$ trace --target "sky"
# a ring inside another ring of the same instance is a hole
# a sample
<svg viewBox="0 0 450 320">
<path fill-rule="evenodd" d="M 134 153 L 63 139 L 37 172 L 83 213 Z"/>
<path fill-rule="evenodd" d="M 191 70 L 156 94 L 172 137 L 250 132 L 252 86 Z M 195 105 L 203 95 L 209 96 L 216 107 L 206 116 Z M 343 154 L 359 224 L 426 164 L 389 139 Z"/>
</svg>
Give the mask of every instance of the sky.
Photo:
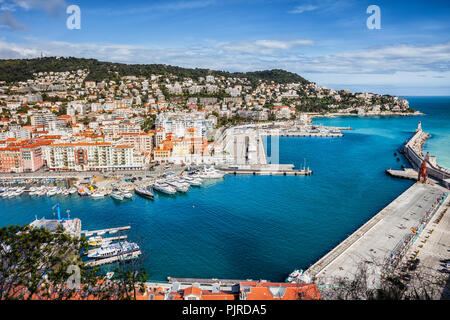
<svg viewBox="0 0 450 320">
<path fill-rule="evenodd" d="M 407 1 L 385 0 L 179 0 L 124 1 L 102 0 L 0 0 L 0 59 L 46 56 L 71 56 L 98 59 L 102 61 L 129 63 L 156 63 L 231 71 L 252 71 L 278 68 L 297 73 L 309 80 L 329 88 L 405 96 L 418 95 L 450 95 L 450 0 L 411 0 Z M 78 5 L 81 13 L 81 29 L 68 29 L 66 23 L 70 15 L 66 11 L 69 5 Z M 366 13 L 369 5 L 377 5 L 380 10 L 380 29 L 369 29 L 366 22 L 373 12 Z"/>
</svg>

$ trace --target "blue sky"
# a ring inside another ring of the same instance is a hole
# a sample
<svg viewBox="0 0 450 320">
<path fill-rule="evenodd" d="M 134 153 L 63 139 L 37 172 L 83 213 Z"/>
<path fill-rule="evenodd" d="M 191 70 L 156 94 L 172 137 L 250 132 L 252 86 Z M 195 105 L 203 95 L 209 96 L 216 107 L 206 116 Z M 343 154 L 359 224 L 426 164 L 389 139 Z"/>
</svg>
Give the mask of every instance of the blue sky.
<svg viewBox="0 0 450 320">
<path fill-rule="evenodd" d="M 92 0 L 88 1 L 44 0 L 0 0 L 0 58 L 25 58 L 43 55 L 73 56 L 128 63 L 163 63 L 188 67 L 198 67 L 234 71 L 249 71 L 278 68 L 298 73 L 308 79 L 330 88 L 404 95 L 450 95 L 450 1 L 430 0 L 426 1 L 304 0 L 227 0 L 194 0 L 114 1 Z M 81 30 L 66 29 L 66 8 L 73 3 L 81 8 Z M 381 30 L 369 30 L 366 25 L 368 5 L 378 5 L 381 10 Z"/>
</svg>

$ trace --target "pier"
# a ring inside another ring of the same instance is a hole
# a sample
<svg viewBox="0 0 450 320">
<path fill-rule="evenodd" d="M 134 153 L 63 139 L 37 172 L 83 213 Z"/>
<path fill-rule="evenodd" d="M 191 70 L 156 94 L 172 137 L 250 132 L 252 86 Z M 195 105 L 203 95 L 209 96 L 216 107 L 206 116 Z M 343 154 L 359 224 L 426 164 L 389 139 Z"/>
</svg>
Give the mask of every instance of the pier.
<svg viewBox="0 0 450 320">
<path fill-rule="evenodd" d="M 99 235 L 107 233 L 114 233 L 131 229 L 131 226 L 125 226 L 123 227 L 119 227 L 106 229 L 91 231 L 89 231 L 85 230 L 80 232 L 86 236 L 90 236 L 95 234 L 98 235 Z"/>
<path fill-rule="evenodd" d="M 241 175 L 273 175 L 296 176 L 302 176 L 311 175 L 313 171 L 305 169 L 299 170 L 294 169 L 294 165 L 281 165 L 268 164 L 264 165 L 239 166 L 233 167 L 223 168 L 220 170 L 227 172 L 228 174 Z"/>
<path fill-rule="evenodd" d="M 307 274 L 313 278 L 317 284 L 326 287 L 331 285 L 338 279 L 353 279 L 358 273 L 360 267 L 365 266 L 369 269 L 370 286 L 376 288 L 383 273 L 387 271 L 390 258 L 401 259 L 396 253 L 403 252 L 401 245 L 407 245 L 405 239 L 411 240 L 413 231 L 421 230 L 433 215 L 442 211 L 449 201 L 449 197 L 444 198 L 444 195 L 448 195 L 448 190 L 441 187 L 427 184 L 416 183 L 337 246 L 314 264 L 307 269 Z"/>
<path fill-rule="evenodd" d="M 423 131 L 420 123 L 414 135 L 405 145 L 402 152 L 409 162 L 414 170 L 419 170 L 421 166 L 425 159 L 423 152 L 423 148 L 425 143 L 430 136 L 431 135 Z M 450 171 L 447 169 L 438 165 L 435 157 L 430 156 L 428 162 L 426 163 L 427 169 L 427 175 L 434 180 L 444 186 L 446 185 L 446 180 L 450 178 Z"/>
</svg>

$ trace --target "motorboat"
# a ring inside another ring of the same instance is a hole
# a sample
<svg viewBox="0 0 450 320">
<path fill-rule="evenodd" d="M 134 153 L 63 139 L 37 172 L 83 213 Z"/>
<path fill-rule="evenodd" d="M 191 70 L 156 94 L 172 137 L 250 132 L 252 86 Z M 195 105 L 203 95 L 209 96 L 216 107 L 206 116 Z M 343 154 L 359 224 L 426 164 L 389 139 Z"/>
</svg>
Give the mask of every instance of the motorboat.
<svg viewBox="0 0 450 320">
<path fill-rule="evenodd" d="M 130 192 L 126 191 L 122 191 L 122 196 L 126 199 L 131 199 L 133 198 L 133 194 Z"/>
<path fill-rule="evenodd" d="M 153 199 L 154 199 L 154 195 L 151 191 L 146 188 L 142 187 L 138 187 L 136 188 L 135 189 L 135 193 L 140 196 L 144 198 Z"/>
<path fill-rule="evenodd" d="M 53 189 L 48 190 L 46 194 L 46 195 L 50 197 L 56 195 L 57 193 L 57 192 L 56 188 L 51 188 Z"/>
<path fill-rule="evenodd" d="M 215 169 L 214 167 L 207 167 L 197 173 L 196 176 L 201 178 L 204 179 L 218 179 L 223 178 L 226 173 L 223 172 Z"/>
<path fill-rule="evenodd" d="M 78 190 L 74 187 L 73 186 L 70 190 L 69 188 L 69 192 L 71 195 L 76 193 L 77 191 Z"/>
<path fill-rule="evenodd" d="M 177 190 L 173 187 L 169 185 L 166 183 L 159 181 L 158 181 L 153 184 L 153 189 L 159 192 L 166 194 L 172 195 L 176 194 Z"/>
<path fill-rule="evenodd" d="M 100 248 L 94 250 L 88 254 L 88 258 L 97 259 L 102 259 L 109 258 L 117 256 L 127 255 L 127 254 L 139 251 L 139 246 L 135 243 L 130 243 L 126 241 L 124 242 L 120 242 L 112 244 L 108 243 L 103 244 Z"/>
<path fill-rule="evenodd" d="M 114 192 L 109 196 L 115 200 L 122 201 L 124 200 L 124 196 L 120 193 L 118 192 Z"/>
<path fill-rule="evenodd" d="M 173 187 L 179 192 L 185 192 L 189 191 L 190 185 L 187 183 L 181 182 L 175 179 L 168 179 L 164 182 L 169 185 Z"/>
<path fill-rule="evenodd" d="M 90 196 L 91 198 L 96 199 L 104 198 L 105 196 L 105 194 L 101 192 L 93 192 Z"/>
<path fill-rule="evenodd" d="M 180 179 L 182 179 L 182 181 L 186 182 L 192 186 L 201 186 L 203 181 L 202 180 L 201 178 L 197 177 L 198 178 L 188 176 L 184 176 Z"/>
</svg>

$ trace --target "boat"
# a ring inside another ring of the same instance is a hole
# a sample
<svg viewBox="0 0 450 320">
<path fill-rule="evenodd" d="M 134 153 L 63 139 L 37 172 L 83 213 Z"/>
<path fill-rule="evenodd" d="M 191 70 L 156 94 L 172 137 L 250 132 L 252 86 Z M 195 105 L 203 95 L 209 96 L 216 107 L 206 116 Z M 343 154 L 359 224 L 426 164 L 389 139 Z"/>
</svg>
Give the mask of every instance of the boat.
<svg viewBox="0 0 450 320">
<path fill-rule="evenodd" d="M 165 194 L 172 195 L 176 194 L 177 190 L 173 187 L 163 182 L 158 181 L 153 184 L 153 189 L 157 191 Z"/>
<path fill-rule="evenodd" d="M 108 243 L 103 244 L 101 247 L 95 250 L 88 254 L 88 258 L 95 259 L 102 259 L 125 255 L 135 252 L 139 251 L 139 246 L 135 243 L 130 243 L 126 241 L 112 244 Z"/>
<path fill-rule="evenodd" d="M 105 244 L 105 239 L 100 236 L 93 236 L 95 237 L 90 237 L 88 240 L 88 245 L 93 246 L 100 246 L 104 244 Z"/>
<path fill-rule="evenodd" d="M 202 184 L 202 180 L 201 178 L 197 178 L 186 176 L 181 177 L 182 181 L 186 182 L 192 186 L 201 186 Z"/>
<path fill-rule="evenodd" d="M 48 190 L 46 194 L 46 195 L 50 197 L 51 196 L 53 196 L 57 194 L 57 190 L 53 188 L 49 190 Z"/>
<path fill-rule="evenodd" d="M 124 198 L 122 194 L 118 192 L 114 192 L 110 195 L 114 200 L 123 201 L 124 199 Z"/>
<path fill-rule="evenodd" d="M 198 172 L 194 175 L 203 179 L 218 179 L 223 178 L 226 173 L 220 171 L 215 169 L 214 167 L 208 167 Z"/>
<path fill-rule="evenodd" d="M 154 199 L 154 195 L 151 191 L 146 188 L 142 187 L 136 187 L 135 189 L 135 193 L 140 196 L 144 198 L 153 199 Z"/>
<path fill-rule="evenodd" d="M 88 195 L 88 193 L 83 189 L 79 189 L 78 192 L 79 196 L 83 197 Z"/>
<path fill-rule="evenodd" d="M 105 194 L 101 192 L 93 192 L 90 196 L 91 198 L 96 199 L 104 198 L 105 196 Z"/>
<path fill-rule="evenodd" d="M 296 269 L 298 270 L 295 270 L 290 274 L 286 280 L 286 282 L 291 283 L 309 283 L 311 282 L 311 278 L 302 270 L 300 269 Z"/>
<path fill-rule="evenodd" d="M 133 194 L 130 192 L 122 192 L 122 196 L 127 199 L 131 199 L 133 198 Z"/>
<path fill-rule="evenodd" d="M 71 187 L 73 188 L 69 189 L 69 192 L 71 195 L 77 192 L 77 189 L 75 187 Z"/>
<path fill-rule="evenodd" d="M 167 181 L 166 179 L 166 184 L 167 184 L 173 187 L 179 192 L 187 192 L 189 189 L 190 185 L 186 183 L 183 183 L 177 180 L 173 179 L 168 179 Z"/>
</svg>

